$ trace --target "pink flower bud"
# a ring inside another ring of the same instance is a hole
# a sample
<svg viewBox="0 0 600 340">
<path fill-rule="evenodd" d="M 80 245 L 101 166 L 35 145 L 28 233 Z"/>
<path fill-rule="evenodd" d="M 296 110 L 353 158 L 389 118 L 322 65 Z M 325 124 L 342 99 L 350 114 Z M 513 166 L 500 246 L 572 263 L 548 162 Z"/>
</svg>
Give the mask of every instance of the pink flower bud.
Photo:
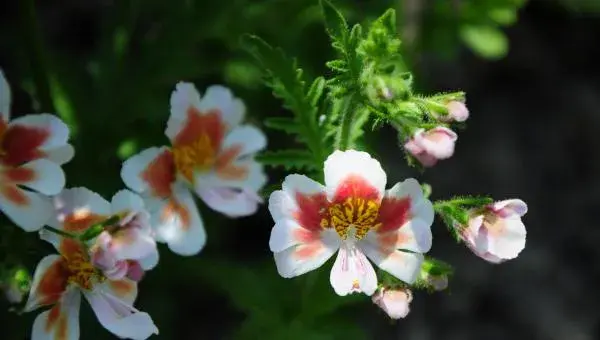
<svg viewBox="0 0 600 340">
<path fill-rule="evenodd" d="M 398 319 L 406 317 L 410 310 L 409 305 L 412 300 L 412 292 L 408 289 L 392 289 L 380 288 L 372 297 L 372 301 L 377 305 L 393 319 Z"/>
<path fill-rule="evenodd" d="M 457 137 L 456 133 L 449 129 L 444 127 L 436 127 L 436 128 L 426 131 L 422 129 L 417 130 L 411 139 L 404 145 L 405 149 L 419 161 L 423 166 L 430 167 L 436 164 L 438 160 L 450 158 L 453 154 Z"/>
<path fill-rule="evenodd" d="M 452 101 L 448 103 L 447 102 L 446 107 L 448 111 L 448 115 L 443 117 L 443 120 L 447 121 L 451 121 L 453 120 L 459 122 L 463 122 L 467 120 L 469 116 L 469 112 L 464 102 L 458 101 Z"/>
<path fill-rule="evenodd" d="M 527 211 L 527 205 L 522 201 L 518 199 L 511 199 L 494 203 L 482 210 L 472 211 L 470 217 L 468 226 L 460 227 L 460 235 L 466 245 L 478 256 L 491 263 L 500 263 L 517 257 L 524 248 L 526 241 L 526 230 L 521 218 Z"/>
</svg>

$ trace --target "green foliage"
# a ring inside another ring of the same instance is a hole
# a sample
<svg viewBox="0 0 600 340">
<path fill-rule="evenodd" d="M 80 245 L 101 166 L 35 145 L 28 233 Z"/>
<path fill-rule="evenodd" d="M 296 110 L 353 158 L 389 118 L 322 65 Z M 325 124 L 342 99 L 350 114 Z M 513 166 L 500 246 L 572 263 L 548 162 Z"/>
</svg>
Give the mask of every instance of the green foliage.
<svg viewBox="0 0 600 340">
<path fill-rule="evenodd" d="M 282 150 L 266 154 L 261 157 L 261 161 L 265 164 L 275 166 L 284 166 L 289 169 L 299 169 L 314 170 L 321 167 L 328 151 L 322 142 L 321 133 L 318 122 L 318 104 L 322 96 L 325 82 L 322 77 L 316 78 L 307 89 L 302 69 L 298 68 L 295 60 L 289 60 L 281 49 L 275 49 L 257 36 L 245 35 L 241 41 L 242 45 L 256 60 L 264 71 L 265 84 L 272 89 L 274 95 L 282 100 L 284 106 L 294 114 L 294 118 L 272 118 L 266 122 L 267 126 L 294 135 L 297 140 L 307 146 L 309 150 Z"/>
</svg>

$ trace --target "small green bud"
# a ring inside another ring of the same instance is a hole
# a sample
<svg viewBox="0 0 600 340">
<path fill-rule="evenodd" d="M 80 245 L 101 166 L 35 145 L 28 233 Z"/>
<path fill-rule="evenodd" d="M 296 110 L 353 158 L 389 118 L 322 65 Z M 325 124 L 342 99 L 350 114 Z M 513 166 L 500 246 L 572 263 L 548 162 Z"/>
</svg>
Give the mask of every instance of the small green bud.
<svg viewBox="0 0 600 340">
<path fill-rule="evenodd" d="M 104 223 L 99 223 L 93 225 L 84 232 L 79 238 L 82 241 L 88 241 L 96 237 L 104 231 L 105 229 Z"/>
</svg>

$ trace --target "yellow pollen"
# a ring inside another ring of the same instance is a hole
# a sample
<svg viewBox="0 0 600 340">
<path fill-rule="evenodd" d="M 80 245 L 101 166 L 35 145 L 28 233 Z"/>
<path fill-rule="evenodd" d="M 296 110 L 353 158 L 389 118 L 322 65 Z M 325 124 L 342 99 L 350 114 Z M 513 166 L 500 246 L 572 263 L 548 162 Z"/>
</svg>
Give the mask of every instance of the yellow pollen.
<svg viewBox="0 0 600 340">
<path fill-rule="evenodd" d="M 193 175 L 195 170 L 207 170 L 215 163 L 215 151 L 213 148 L 210 138 L 206 133 L 202 133 L 193 143 L 179 146 L 173 148 L 174 161 L 177 171 L 181 174 L 191 183 L 193 183 L 194 176 Z"/>
<path fill-rule="evenodd" d="M 320 224 L 322 228 L 334 228 L 338 234 L 342 239 L 346 239 L 352 227 L 354 230 L 354 238 L 359 241 L 367 234 L 370 229 L 378 227 L 380 223 L 377 223 L 379 208 L 379 204 L 373 200 L 368 200 L 361 198 L 352 197 L 346 199 L 345 202 L 332 205 L 328 208 L 328 216 L 322 219 Z"/>
<path fill-rule="evenodd" d="M 105 278 L 98 269 L 93 266 L 88 260 L 84 258 L 82 254 L 76 254 L 66 260 L 68 270 L 71 274 L 68 278 L 68 282 L 77 284 L 80 287 L 87 290 L 91 290 L 94 283 L 97 282 L 102 282 Z"/>
</svg>

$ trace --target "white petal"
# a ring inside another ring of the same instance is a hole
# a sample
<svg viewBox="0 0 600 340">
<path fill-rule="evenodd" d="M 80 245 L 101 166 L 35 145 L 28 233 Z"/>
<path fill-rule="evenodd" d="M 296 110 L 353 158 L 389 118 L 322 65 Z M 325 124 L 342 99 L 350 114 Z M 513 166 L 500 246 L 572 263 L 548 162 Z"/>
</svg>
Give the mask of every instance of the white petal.
<svg viewBox="0 0 600 340">
<path fill-rule="evenodd" d="M 145 270 L 146 271 L 153 269 L 158 264 L 159 260 L 159 253 L 157 248 L 156 251 L 153 252 L 148 256 L 142 259 L 138 260 L 139 265 L 140 264 L 141 268 Z"/>
<path fill-rule="evenodd" d="M 78 340 L 80 336 L 79 324 L 80 294 L 77 289 L 71 288 L 65 293 L 57 304 L 53 308 L 42 313 L 37 316 L 33 324 L 31 340 L 53 340 L 57 339 L 64 340 Z"/>
<path fill-rule="evenodd" d="M 48 131 L 49 135 L 45 142 L 41 145 L 39 149 L 44 151 L 66 146 L 69 136 L 69 131 L 68 127 L 61 119 L 54 115 L 43 113 L 45 114 L 32 114 L 19 117 L 13 120 L 9 123 L 9 127 L 20 126 Z"/>
<path fill-rule="evenodd" d="M 310 243 L 296 245 L 279 252 L 274 253 L 274 258 L 278 272 L 282 277 L 287 278 L 298 276 L 318 268 L 326 262 L 338 249 L 340 245 L 340 240 L 335 231 L 329 230 L 325 230 L 321 235 L 321 239 Z"/>
<path fill-rule="evenodd" d="M 503 217 L 507 217 L 512 215 L 521 216 L 525 215 L 528 209 L 527 204 L 523 201 L 519 199 L 511 199 L 507 200 L 496 202 L 492 205 L 492 209 L 503 216 Z"/>
<path fill-rule="evenodd" d="M 32 170 L 36 174 L 34 180 L 22 183 L 22 185 L 35 190 L 46 195 L 55 195 L 61 192 L 65 185 L 65 176 L 61 167 L 54 162 L 44 159 L 39 159 L 21 166 L 24 168 Z"/>
<path fill-rule="evenodd" d="M 6 79 L 2 70 L 0 68 L 0 120 L 5 120 L 3 121 L 8 122 L 10 118 L 11 91 L 10 87 Z"/>
<path fill-rule="evenodd" d="M 24 312 L 30 312 L 42 306 L 52 304 L 59 300 L 65 291 L 67 282 L 65 277 L 62 276 L 62 259 L 60 255 L 52 254 L 44 257 L 38 264 L 35 270 L 32 281 L 29 296 L 24 308 Z M 58 284 L 59 282 L 63 282 L 63 284 Z"/>
<path fill-rule="evenodd" d="M 227 178 L 214 171 L 207 173 L 195 173 L 195 183 L 194 187 L 197 194 L 201 189 L 214 188 L 230 188 L 245 189 L 256 192 L 262 189 L 267 182 L 267 179 L 263 165 L 252 159 L 244 159 L 233 163 L 234 166 L 247 169 L 247 172 L 245 176 L 238 178 Z"/>
<path fill-rule="evenodd" d="M 240 124 L 245 114 L 245 104 L 239 99 L 234 97 L 231 90 L 221 85 L 213 85 L 208 87 L 198 107 L 199 110 L 204 112 L 213 109 L 220 109 L 222 117 L 229 127 L 232 128 Z"/>
<path fill-rule="evenodd" d="M 342 151 L 336 150 L 326 159 L 324 167 L 325 183 L 329 200 L 332 201 L 336 195 L 340 194 L 344 197 L 357 194 L 363 197 L 366 192 L 376 195 L 373 199 L 381 200 L 383 196 L 387 179 L 386 175 L 378 161 L 372 158 L 368 153 L 354 150 Z M 339 192 L 343 189 L 343 193 Z"/>
<path fill-rule="evenodd" d="M 269 198 L 268 208 L 274 220 L 277 221 L 283 218 L 295 218 L 294 216 L 299 209 L 297 198 L 300 197 L 312 198 L 325 193 L 325 187 L 309 178 L 303 175 L 294 174 L 286 176 L 286 177 L 282 185 L 282 190 L 274 191 Z"/>
<path fill-rule="evenodd" d="M 138 195 L 129 190 L 124 189 L 119 191 L 112 197 L 111 202 L 111 213 L 114 214 L 125 212 L 136 213 L 140 212 L 145 211 L 143 199 Z"/>
<path fill-rule="evenodd" d="M 526 241 L 526 228 L 519 217 L 505 218 L 503 224 L 504 227 L 500 234 L 493 236 L 488 234 L 489 240 L 489 252 L 498 257 L 504 259 L 515 259 L 524 248 Z"/>
<path fill-rule="evenodd" d="M 241 150 L 237 156 L 242 157 L 249 154 L 258 152 L 266 147 L 267 142 L 265 134 L 262 131 L 255 127 L 250 125 L 243 125 L 235 128 L 226 136 L 221 147 L 222 150 L 226 150 L 232 147 L 238 146 Z"/>
<path fill-rule="evenodd" d="M 178 184 L 173 186 L 173 199 L 167 200 L 160 200 L 146 199 L 148 210 L 152 216 L 152 226 L 155 228 L 157 241 L 166 242 L 171 250 L 179 255 L 188 256 L 194 255 L 200 252 L 206 243 L 206 234 L 203 223 L 191 193 L 184 187 Z"/>
<path fill-rule="evenodd" d="M 400 199 L 408 197 L 410 198 L 411 214 L 413 219 L 420 219 L 427 225 L 432 225 L 434 218 L 434 212 L 432 204 L 428 199 L 424 198 L 422 188 L 418 181 L 412 178 L 409 178 L 402 182 L 399 182 L 386 192 L 386 197 Z"/>
<path fill-rule="evenodd" d="M 111 213 L 110 203 L 101 196 L 94 192 L 84 187 L 78 187 L 74 188 L 66 189 L 52 199 L 56 213 L 56 217 L 51 224 L 54 228 L 63 229 L 63 223 L 69 216 L 81 219 L 91 215 L 100 216 L 108 218 Z"/>
<path fill-rule="evenodd" d="M 45 154 L 46 154 L 45 158 L 59 165 L 62 165 L 68 162 L 73 158 L 75 154 L 75 150 L 71 144 L 67 144 L 63 146 L 51 149 L 45 150 Z"/>
<path fill-rule="evenodd" d="M 199 196 L 208 206 L 214 210 L 222 213 L 229 217 L 233 218 L 252 215 L 257 211 L 259 203 L 262 203 L 262 198 L 257 193 L 247 190 L 237 190 L 225 188 L 220 188 L 204 189 L 200 188 L 197 192 Z"/>
<path fill-rule="evenodd" d="M 343 296 L 357 292 L 362 292 L 370 296 L 377 290 L 377 278 L 373 267 L 361 251 L 354 247 L 349 248 L 343 245 L 339 250 L 338 255 L 330 273 L 330 282 L 336 294 Z"/>
<path fill-rule="evenodd" d="M 17 203 L 4 194 L 0 194 L 0 208 L 12 222 L 26 231 L 29 232 L 38 230 L 51 220 L 53 213 L 52 203 L 48 197 L 40 194 L 24 190 L 18 188 L 14 188 L 14 192 L 21 196 L 26 203 Z"/>
<path fill-rule="evenodd" d="M 149 338 L 153 334 L 158 334 L 158 330 L 154 324 L 150 316 L 146 313 L 138 311 L 125 301 L 123 301 L 112 295 L 101 291 L 94 290 L 90 292 L 84 292 L 85 296 L 92 308 L 101 325 L 119 338 L 142 340 Z"/>
<path fill-rule="evenodd" d="M 295 220 L 289 219 L 278 219 L 271 232 L 269 243 L 270 250 L 273 252 L 280 252 L 291 247 L 296 245 L 310 243 L 319 240 L 321 237 L 321 232 L 312 231 L 304 228 L 298 224 Z"/>
<path fill-rule="evenodd" d="M 127 187 L 139 193 L 142 193 L 152 189 L 149 187 L 149 183 L 144 180 L 142 174 L 147 170 L 150 165 L 163 160 L 158 156 L 165 157 L 166 153 L 170 152 L 167 147 L 151 147 L 131 157 L 124 162 L 121 171 L 121 177 Z M 167 175 L 166 178 L 168 178 L 169 173 L 164 173 L 161 175 Z M 165 171 L 169 164 L 164 164 Z M 155 175 L 160 175 L 160 172 Z"/>
<path fill-rule="evenodd" d="M 397 278 L 409 284 L 411 284 L 415 282 L 420 272 L 421 265 L 424 259 L 422 254 L 405 252 L 398 250 L 393 251 L 379 249 L 377 246 L 370 243 L 361 241 L 357 245 L 371 261 L 380 268 L 391 274 Z"/>
<path fill-rule="evenodd" d="M 430 226 L 426 224 L 420 219 L 416 219 L 408 222 L 398 229 L 383 233 L 369 232 L 363 242 L 368 242 L 377 246 L 378 249 L 386 249 L 390 252 L 397 249 L 408 250 L 413 252 L 424 253 L 428 252 L 431 248 L 432 244 L 432 234 Z"/>
<path fill-rule="evenodd" d="M 165 132 L 165 134 L 170 140 L 174 140 L 175 138 L 183 128 L 187 119 L 187 113 L 190 107 L 199 108 L 200 102 L 200 94 L 192 83 L 182 82 L 176 83 L 176 88 L 172 93 L 170 101 L 170 114 Z"/>
</svg>

